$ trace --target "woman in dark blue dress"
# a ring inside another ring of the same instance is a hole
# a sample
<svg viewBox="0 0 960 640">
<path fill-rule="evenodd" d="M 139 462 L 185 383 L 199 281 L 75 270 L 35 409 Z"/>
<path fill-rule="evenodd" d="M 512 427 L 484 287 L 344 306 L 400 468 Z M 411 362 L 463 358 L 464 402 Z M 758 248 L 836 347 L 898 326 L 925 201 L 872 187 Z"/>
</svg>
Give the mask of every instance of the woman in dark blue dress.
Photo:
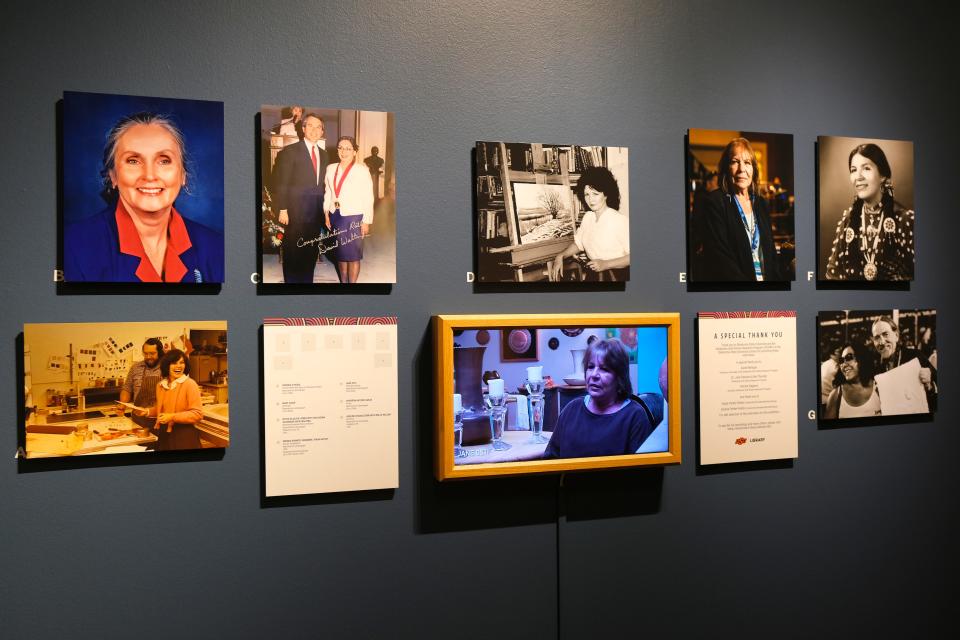
<svg viewBox="0 0 960 640">
<path fill-rule="evenodd" d="M 340 161 L 327 167 L 325 175 L 324 206 L 327 227 L 332 231 L 328 243 L 328 252 L 336 264 L 340 283 L 356 283 L 359 277 L 361 261 L 363 257 L 363 237 L 369 234 L 370 226 L 373 222 L 374 205 L 372 180 L 365 166 L 356 167 L 358 146 L 354 138 L 349 136 L 341 136 L 338 141 L 337 150 Z"/>
</svg>

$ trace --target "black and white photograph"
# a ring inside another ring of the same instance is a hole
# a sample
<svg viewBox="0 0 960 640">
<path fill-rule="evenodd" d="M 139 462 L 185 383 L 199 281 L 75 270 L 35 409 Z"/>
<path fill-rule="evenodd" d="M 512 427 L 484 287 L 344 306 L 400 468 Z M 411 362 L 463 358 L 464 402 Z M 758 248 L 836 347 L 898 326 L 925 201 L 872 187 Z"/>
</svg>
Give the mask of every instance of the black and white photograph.
<svg viewBox="0 0 960 640">
<path fill-rule="evenodd" d="M 822 420 L 868 419 L 894 415 L 916 415 L 931 414 L 936 411 L 938 394 L 938 369 L 936 309 L 888 309 L 868 311 L 821 311 L 818 315 L 818 357 L 820 377 L 819 415 Z"/>
<path fill-rule="evenodd" d="M 260 110 L 261 218 L 261 282 L 273 284 L 377 284 L 396 283 L 396 158 L 394 114 L 389 112 L 321 108 L 298 105 L 264 105 Z"/>
<path fill-rule="evenodd" d="M 534 143 L 476 142 L 476 228 L 478 240 L 476 275 L 479 282 L 626 282 L 630 273 L 628 149 L 623 147 L 581 146 Z"/>
<path fill-rule="evenodd" d="M 787 282 L 795 280 L 796 265 L 793 136 L 786 134 L 723 130 L 688 129 L 686 162 L 687 216 L 687 281 L 700 283 L 747 282 Z"/>
<path fill-rule="evenodd" d="M 914 279 L 915 254 L 914 233 L 914 151 L 912 142 L 905 141 L 829 136 L 819 136 L 818 141 L 818 176 L 819 198 L 818 206 L 819 240 L 818 270 L 819 280 L 875 282 L 910 281 Z"/>
</svg>

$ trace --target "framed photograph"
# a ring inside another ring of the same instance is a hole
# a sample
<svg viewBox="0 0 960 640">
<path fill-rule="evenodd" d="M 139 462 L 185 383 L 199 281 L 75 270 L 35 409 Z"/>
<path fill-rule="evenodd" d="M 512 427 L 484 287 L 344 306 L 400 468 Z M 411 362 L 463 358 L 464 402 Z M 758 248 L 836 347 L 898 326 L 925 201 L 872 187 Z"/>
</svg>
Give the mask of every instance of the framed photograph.
<svg viewBox="0 0 960 640">
<path fill-rule="evenodd" d="M 795 280 L 794 170 L 793 135 L 744 131 L 689 129 L 687 139 L 686 167 L 687 211 L 687 281 L 692 282 L 782 282 Z"/>
<path fill-rule="evenodd" d="M 532 315 L 440 315 L 433 318 L 435 358 L 435 475 L 440 480 L 680 463 L 680 329 L 678 313 L 615 313 L 607 314 Z M 550 345 L 533 359 L 505 359 L 502 343 L 521 331 Z"/>
<path fill-rule="evenodd" d="M 515 328 L 513 329 L 501 330 L 500 343 L 502 362 L 534 362 L 538 360 L 538 329 Z M 489 335 L 485 336 L 481 335 L 476 338 L 479 344 L 484 339 L 489 340 Z"/>
<path fill-rule="evenodd" d="M 263 105 L 260 112 L 261 247 L 260 245 L 261 283 L 313 284 L 396 283 L 396 157 L 395 116 L 390 112 L 324 108 L 300 105 Z"/>
<path fill-rule="evenodd" d="M 821 311 L 818 315 L 818 354 L 820 389 L 818 401 L 820 420 L 858 424 L 893 415 L 928 415 L 936 412 L 938 395 L 938 366 L 936 309 L 885 309 L 865 311 Z"/>
<path fill-rule="evenodd" d="M 915 252 L 914 171 L 914 148 L 912 142 L 849 137 L 819 136 L 818 141 L 818 280 L 873 282 L 909 281 L 914 279 Z"/>
<path fill-rule="evenodd" d="M 533 281 L 568 282 L 598 281 L 615 282 L 629 280 L 630 253 L 629 240 L 629 180 L 627 148 L 506 142 L 476 142 L 476 229 L 478 241 L 477 276 L 480 282 L 529 282 Z"/>
<path fill-rule="evenodd" d="M 65 283 L 222 283 L 224 279 L 224 155 L 222 102 L 74 92 L 63 93 L 63 246 L 60 258 Z"/>
<path fill-rule="evenodd" d="M 227 323 L 223 321 L 172 321 L 161 322 L 25 324 L 24 329 L 24 360 L 25 454 L 27 458 L 59 457 L 228 447 L 229 441 Z"/>
</svg>

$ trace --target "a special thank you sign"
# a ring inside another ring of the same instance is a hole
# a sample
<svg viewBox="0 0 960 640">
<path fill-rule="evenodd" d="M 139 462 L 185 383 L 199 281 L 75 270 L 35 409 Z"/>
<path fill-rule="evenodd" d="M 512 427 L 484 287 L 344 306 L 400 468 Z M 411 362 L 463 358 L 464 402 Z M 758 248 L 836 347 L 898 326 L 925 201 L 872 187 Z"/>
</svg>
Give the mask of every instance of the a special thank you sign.
<svg viewBox="0 0 960 640">
<path fill-rule="evenodd" d="M 793 458 L 798 456 L 796 329 L 796 313 L 792 311 L 745 311 L 741 312 L 702 312 L 698 315 L 700 464 L 711 464 Z"/>
</svg>

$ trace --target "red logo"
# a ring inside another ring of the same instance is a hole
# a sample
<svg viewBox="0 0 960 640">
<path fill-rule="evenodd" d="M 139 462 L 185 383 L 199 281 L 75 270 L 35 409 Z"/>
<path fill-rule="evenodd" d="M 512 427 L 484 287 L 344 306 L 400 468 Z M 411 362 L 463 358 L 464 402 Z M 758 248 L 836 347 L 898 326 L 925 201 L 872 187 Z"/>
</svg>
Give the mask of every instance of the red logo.
<svg viewBox="0 0 960 640">
<path fill-rule="evenodd" d="M 738 445 L 742 445 L 746 443 L 747 439 L 743 437 L 740 437 L 735 440 L 735 444 Z"/>
</svg>

